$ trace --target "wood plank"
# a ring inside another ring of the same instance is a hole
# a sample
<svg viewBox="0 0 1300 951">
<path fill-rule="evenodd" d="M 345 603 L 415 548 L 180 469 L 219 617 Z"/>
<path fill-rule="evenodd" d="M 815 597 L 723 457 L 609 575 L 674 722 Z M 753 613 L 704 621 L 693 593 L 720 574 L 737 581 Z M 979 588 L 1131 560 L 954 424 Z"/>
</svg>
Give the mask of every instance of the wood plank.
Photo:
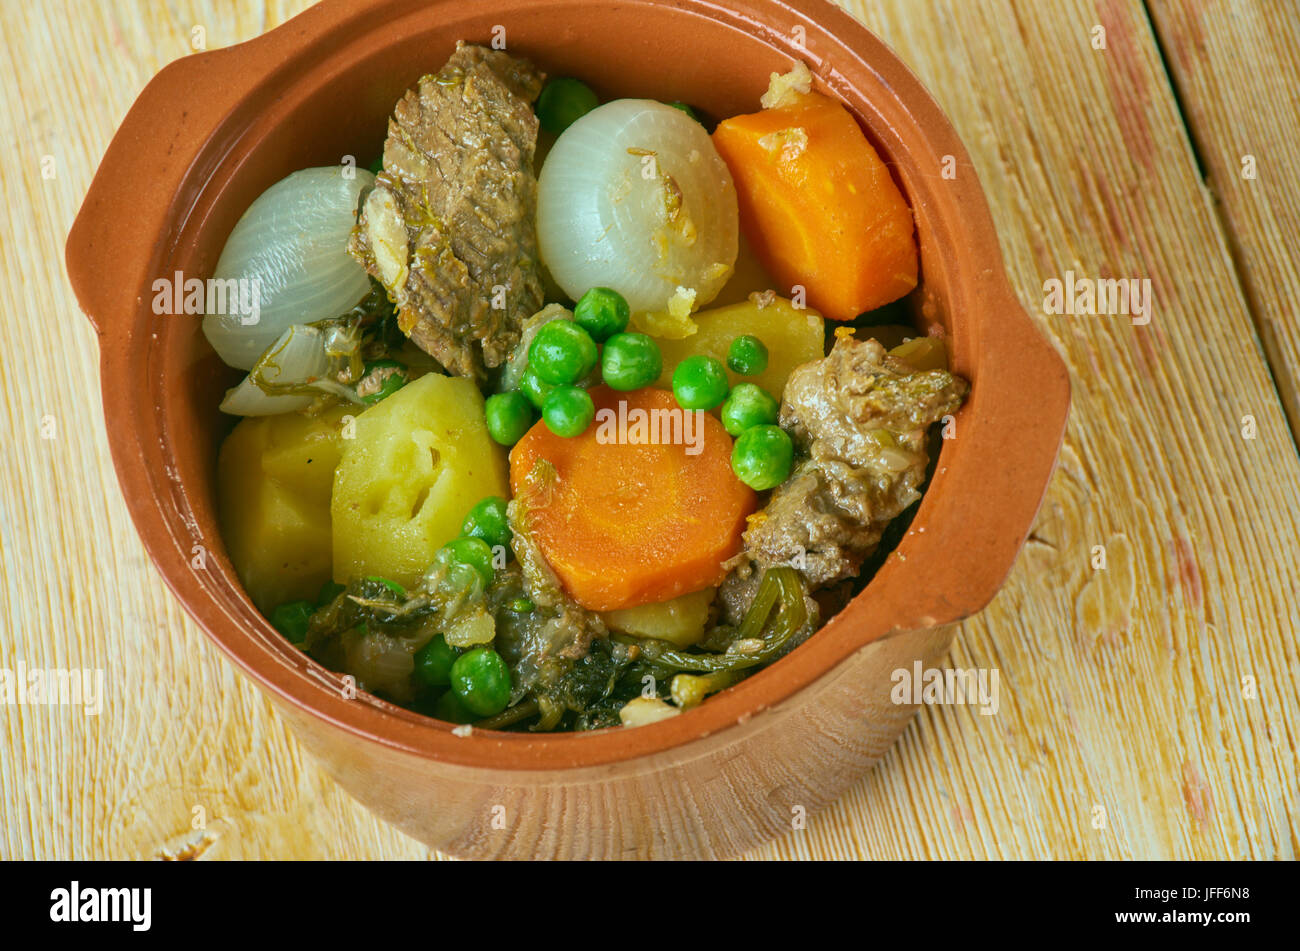
<svg viewBox="0 0 1300 951">
<path fill-rule="evenodd" d="M 1297 299 L 1300 294 L 1300 257 L 1295 253 L 1300 231 L 1300 8 L 1262 0 L 1157 0 L 1149 5 L 1182 105 L 1220 213 L 1227 226 L 1230 244 L 1261 339 L 1294 433 L 1300 433 L 1300 323 L 1297 319 Z"/>
<path fill-rule="evenodd" d="M 1043 325 L 1071 364 L 1075 402 L 1061 465 L 1033 538 L 997 601 L 959 634 L 954 664 L 999 666 L 1006 686 L 1002 713 L 988 719 L 960 710 L 930 710 L 897 750 L 908 787 L 907 817 L 863 811 L 861 850 L 872 855 L 1123 857 L 1293 856 L 1297 842 L 1295 781 L 1297 585 L 1293 486 L 1298 469 L 1287 426 L 1258 350 L 1222 232 L 1201 182 L 1143 10 L 1136 2 L 913 3 L 847 3 L 921 75 L 956 124 L 992 204 L 1012 279 L 1029 311 L 1043 313 L 1043 281 L 1078 274 L 1152 279 L 1156 317 L 1144 328 L 1116 318 L 1043 317 Z M 854 805 L 889 798 L 897 761 L 871 775 Z M 1242 440 L 1240 419 L 1250 413 L 1259 421 L 1258 439 Z M 1094 545 L 1105 545 L 1109 568 L 1095 572 L 1088 561 Z M 1255 676 L 1260 699 L 1244 700 L 1241 676 Z M 1107 31 L 1104 51 L 1090 43 L 1098 26 Z M 1106 810 L 1106 828 L 1093 828 L 1098 804 Z M 926 831 L 919 851 L 912 837 L 919 824 Z"/>
<path fill-rule="evenodd" d="M 174 856 L 237 858 L 426 857 L 432 853 L 358 807 L 305 758 L 261 693 L 234 669 L 185 616 L 147 560 L 117 489 L 101 415 L 97 343 L 71 292 L 63 267 L 63 241 L 101 154 L 138 90 L 167 62 L 187 53 L 193 24 L 207 23 L 209 45 L 224 45 L 255 35 L 295 10 L 228 5 L 152 3 L 91 5 L 71 3 L 41 5 L 6 4 L 0 14 L 4 48 L 25 54 L 0 60 L 0 180 L 6 216 L 0 265 L 5 302 L 0 338 L 9 371 L 0 375 L 6 429 L 0 475 L 0 665 L 91 667 L 105 670 L 106 706 L 97 718 L 68 707 L 0 706 L 0 858 L 144 858 Z M 41 177 L 45 155 L 54 157 L 54 178 Z M 47 417 L 55 438 L 41 438 Z"/>
<path fill-rule="evenodd" d="M 955 121 L 989 196 L 1012 278 L 1030 311 L 1042 312 L 1042 282 L 1065 273 L 1151 278 L 1156 318 L 1144 328 L 1114 318 L 1042 317 L 1073 369 L 1076 402 L 1063 459 L 1032 540 L 993 607 L 960 629 L 952 664 L 1000 668 L 1002 709 L 993 717 L 959 707 L 926 709 L 887 759 L 835 806 L 754 857 L 1294 857 L 1297 844 L 1297 515 L 1293 499 L 1300 468 L 1209 193 L 1203 188 L 1143 10 L 1135 0 L 1018 2 L 1003 0 L 860 0 L 848 5 L 909 61 Z M 187 53 L 194 25 L 203 25 L 210 48 L 241 41 L 283 22 L 306 2 L 214 4 L 182 0 L 86 6 L 66 0 L 38 7 L 9 4 L 0 13 L 4 47 L 25 52 L 0 64 L 0 180 L 7 218 L 0 263 L 5 301 L 0 340 L 12 371 L 1 376 L 8 434 L 0 461 L 0 663 L 104 667 L 108 707 L 97 719 L 59 708 L 0 708 L 0 857 L 432 857 L 433 853 L 370 816 L 321 776 L 258 693 L 186 619 L 147 561 L 117 492 L 99 412 L 97 348 L 63 275 L 61 244 L 97 161 L 137 90 L 167 61 Z M 1089 31 L 1106 26 L 1108 49 L 1092 50 Z M 1091 569 L 1092 546 L 1105 545 L 1108 568 Z M 1246 413 L 1258 421 L 1256 440 L 1238 435 Z M 41 178 L 42 156 L 55 156 L 55 178 Z M 1240 684 L 1254 676 L 1259 697 L 1246 700 Z M 205 808 L 207 829 L 193 829 L 194 806 Z M 40 438 L 45 418 L 54 420 L 56 439 Z"/>
</svg>

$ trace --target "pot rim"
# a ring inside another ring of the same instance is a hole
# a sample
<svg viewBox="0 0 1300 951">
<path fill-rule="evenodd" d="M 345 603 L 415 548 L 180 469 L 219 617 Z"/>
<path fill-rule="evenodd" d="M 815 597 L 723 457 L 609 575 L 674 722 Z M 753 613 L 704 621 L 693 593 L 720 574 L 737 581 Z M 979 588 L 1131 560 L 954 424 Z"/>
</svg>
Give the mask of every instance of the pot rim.
<svg viewBox="0 0 1300 951">
<path fill-rule="evenodd" d="M 828 0 L 734 0 L 725 7 L 705 0 L 623 0 L 623 6 L 668 5 L 744 32 L 787 56 L 805 60 L 820 81 L 885 140 L 900 138 L 851 77 L 869 74 L 893 99 L 936 166 L 947 155 L 970 172 L 947 184 L 930 218 L 953 254 L 950 307 L 984 315 L 971 398 L 956 417 L 964 438 L 944 451 L 909 534 L 859 595 L 793 653 L 690 711 L 628 734 L 620 727 L 587 733 L 527 734 L 476 730 L 459 737 L 449 725 L 360 692 L 346 699 L 343 679 L 289 645 L 255 610 L 235 580 L 243 611 L 232 614 L 214 589 L 233 586 L 227 569 L 198 572 L 188 567 L 194 538 L 184 523 L 189 504 L 182 489 L 149 461 L 163 451 L 140 391 L 115 383 L 144 368 L 148 342 L 134 325 L 174 221 L 173 242 L 204 212 L 201 186 L 191 207 L 179 207 L 180 184 L 201 178 L 205 188 L 226 158 L 256 151 L 255 133 L 292 108 L 311 76 L 360 56 L 369 38 L 403 17 L 421 18 L 449 2 L 415 5 L 408 0 L 325 1 L 261 36 L 231 48 L 193 55 L 166 67 L 146 86 L 110 145 L 67 240 L 68 271 L 79 300 L 100 333 L 103 405 L 117 476 L 143 543 L 170 588 L 214 643 L 276 698 L 362 739 L 449 764 L 492 770 L 540 771 L 604 766 L 666 753 L 749 721 L 806 689 L 876 639 L 961 620 L 984 607 L 1006 578 L 1042 500 L 1063 436 L 1070 394 L 1066 366 L 1018 302 L 1008 282 L 986 200 L 955 130 L 919 81 L 880 39 Z M 132 236 L 113 224 L 132 175 L 151 165 L 147 133 L 158 113 L 172 114 L 179 89 L 213 88 L 216 75 L 226 84 L 177 135 L 198 137 L 172 165 L 173 197 L 136 215 Z M 987 536 L 954 552 L 931 526 L 964 524 L 970 541 L 982 523 Z M 519 8 L 576 6 L 575 0 L 503 0 L 492 15 L 503 20 Z M 976 488 L 1010 517 L 985 524 L 970 506 Z M 285 87 L 270 109 L 254 108 L 248 100 L 273 81 Z M 801 50 L 790 39 L 792 25 L 804 26 L 808 39 Z M 1016 393 L 1033 386 L 1033 407 L 1016 406 Z M 992 485 L 1005 458 L 1006 485 Z M 120 290 L 106 292 L 111 274 Z"/>
</svg>

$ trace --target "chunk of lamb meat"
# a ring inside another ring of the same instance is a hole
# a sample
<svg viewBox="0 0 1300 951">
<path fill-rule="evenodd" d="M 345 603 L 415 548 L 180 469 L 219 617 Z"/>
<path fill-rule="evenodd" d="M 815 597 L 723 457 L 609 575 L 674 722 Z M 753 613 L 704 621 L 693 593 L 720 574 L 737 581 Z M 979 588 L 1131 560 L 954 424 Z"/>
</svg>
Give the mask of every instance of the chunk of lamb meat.
<svg viewBox="0 0 1300 951">
<path fill-rule="evenodd" d="M 530 105 L 540 93 L 544 76 L 527 61 L 479 46 L 461 44 L 437 74 L 424 76 L 398 103 L 390 120 L 381 173 L 363 203 L 348 249 L 387 290 L 398 308 L 399 327 L 451 373 L 485 380 L 486 370 L 502 364 L 518 342 L 521 322 L 540 308 L 543 297 L 534 226 L 537 186 L 533 165 L 539 123 Z"/>
<path fill-rule="evenodd" d="M 728 622 L 737 624 L 751 601 L 763 568 L 780 564 L 794 565 L 810 592 L 856 576 L 864 560 L 874 551 L 887 524 L 919 498 L 927 467 L 927 429 L 960 406 L 970 388 L 966 381 L 944 370 L 915 371 L 905 362 L 889 355 L 877 340 L 839 336 L 828 357 L 799 366 L 790 376 L 783 397 L 779 424 L 792 435 L 800 459 L 788 480 L 773 490 L 767 505 L 749 520 L 742 553 L 735 558 L 720 595 Z"/>
</svg>

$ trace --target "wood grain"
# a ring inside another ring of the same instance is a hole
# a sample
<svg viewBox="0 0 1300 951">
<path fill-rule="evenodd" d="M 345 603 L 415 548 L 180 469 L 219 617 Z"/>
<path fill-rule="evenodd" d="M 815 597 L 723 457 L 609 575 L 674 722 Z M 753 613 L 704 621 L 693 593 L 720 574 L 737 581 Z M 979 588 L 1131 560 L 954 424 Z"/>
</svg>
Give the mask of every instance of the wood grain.
<svg viewBox="0 0 1300 951">
<path fill-rule="evenodd" d="M 1031 313 L 1043 313 L 1043 282 L 1066 274 L 1151 279 L 1156 313 L 1146 327 L 1116 317 L 1041 317 L 1071 366 L 1076 400 L 1062 462 L 1031 540 L 994 605 L 959 629 L 952 664 L 1001 670 L 1000 712 L 989 717 L 967 707 L 926 708 L 887 758 L 842 800 L 754 857 L 1292 857 L 1299 841 L 1296 746 L 1300 727 L 1296 492 L 1300 463 L 1266 357 L 1294 368 L 1296 269 L 1282 238 L 1295 239 L 1295 191 L 1282 176 L 1295 171 L 1295 111 L 1249 135 L 1262 175 L 1238 196 L 1206 189 L 1144 9 L 1134 1 L 877 0 L 845 4 L 911 63 L 956 124 L 990 199 L 1012 279 Z M 148 564 L 118 495 L 99 409 L 96 341 L 62 273 L 62 241 L 97 162 L 134 95 L 163 64 L 187 53 L 197 24 L 210 48 L 238 42 L 279 24 L 305 3 L 142 2 L 94 6 L 5 4 L 0 21 L 5 48 L 24 52 L 0 61 L 0 174 L 4 195 L 1 340 L 10 373 L 0 374 L 8 432 L 0 465 L 0 665 L 99 667 L 106 671 L 107 708 L 96 718 L 72 708 L 0 706 L 0 857 L 433 857 L 433 853 L 369 815 L 322 776 L 262 698 L 183 615 Z M 1250 102 L 1248 61 L 1257 53 L 1295 64 L 1295 20 L 1230 35 L 1208 26 L 1178 80 L 1204 156 L 1209 140 L 1237 150 L 1231 126 Z M 1250 314 L 1275 305 L 1276 340 L 1260 348 Z M 1201 4 L 1155 8 L 1161 29 L 1181 29 Z M 1269 2 L 1232 4 L 1245 23 L 1268 24 Z M 1202 89 L 1234 106 L 1196 108 Z M 1106 569 L 1093 569 L 1094 546 L 1105 546 Z M 1092 48 L 1095 27 L 1106 28 L 1106 49 Z M 1241 437 L 1246 415 L 1256 422 L 1256 439 Z"/>
<path fill-rule="evenodd" d="M 1155 2 L 1150 10 L 1214 199 L 1227 227 L 1229 242 L 1255 322 L 1294 433 L 1300 431 L 1300 328 L 1295 291 L 1300 284 L 1300 260 L 1295 251 L 1300 232 L 1300 147 L 1295 138 L 1300 115 L 1300 9 L 1291 4 L 1214 1 L 1210 2 Z"/>
</svg>

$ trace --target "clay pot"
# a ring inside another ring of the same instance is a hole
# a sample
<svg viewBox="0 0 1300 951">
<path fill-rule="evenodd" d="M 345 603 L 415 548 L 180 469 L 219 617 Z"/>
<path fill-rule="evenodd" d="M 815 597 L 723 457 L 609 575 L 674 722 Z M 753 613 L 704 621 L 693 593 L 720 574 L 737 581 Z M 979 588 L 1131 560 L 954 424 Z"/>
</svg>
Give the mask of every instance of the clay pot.
<svg viewBox="0 0 1300 951">
<path fill-rule="evenodd" d="M 704 0 L 500 0 L 489 5 L 431 0 L 330 1 L 253 41 L 171 63 L 144 89 L 108 149 L 67 241 L 67 265 L 79 300 L 100 334 L 105 421 L 122 490 L 148 551 L 172 590 L 212 639 L 266 691 L 313 756 L 359 801 L 412 836 L 457 855 L 484 857 L 672 857 L 733 855 L 789 828 L 799 806 L 810 812 L 834 799 L 892 744 L 915 710 L 889 701 L 892 670 L 939 663 L 951 641 L 951 624 L 986 606 L 1008 573 L 1040 503 L 1062 438 L 1069 398 L 1066 368 L 1021 308 L 1007 281 L 985 199 L 955 131 L 912 74 L 878 39 L 830 3 L 729 0 L 729 10 Z M 771 72 L 787 70 L 795 56 L 810 64 L 821 89 L 845 101 L 893 169 L 915 212 L 924 280 L 913 299 L 922 325 L 942 324 L 951 340 L 954 367 L 974 384 L 910 533 L 861 595 L 793 654 L 687 713 L 655 725 L 585 734 L 452 733 L 452 727 L 363 694 L 347 698 L 343 680 L 297 651 L 252 607 L 228 559 L 216 524 L 214 480 L 217 447 L 232 423 L 216 407 L 233 374 L 216 360 L 195 317 L 154 315 L 150 287 L 157 277 L 210 275 L 232 225 L 262 190 L 296 169 L 377 155 L 392 107 L 406 87 L 442 64 L 459 38 L 486 43 L 502 30 L 510 52 L 531 57 L 549 73 L 582 76 L 601 94 L 690 101 L 718 117 L 754 110 Z M 948 156 L 956 161 L 956 179 L 940 175 Z"/>
</svg>

